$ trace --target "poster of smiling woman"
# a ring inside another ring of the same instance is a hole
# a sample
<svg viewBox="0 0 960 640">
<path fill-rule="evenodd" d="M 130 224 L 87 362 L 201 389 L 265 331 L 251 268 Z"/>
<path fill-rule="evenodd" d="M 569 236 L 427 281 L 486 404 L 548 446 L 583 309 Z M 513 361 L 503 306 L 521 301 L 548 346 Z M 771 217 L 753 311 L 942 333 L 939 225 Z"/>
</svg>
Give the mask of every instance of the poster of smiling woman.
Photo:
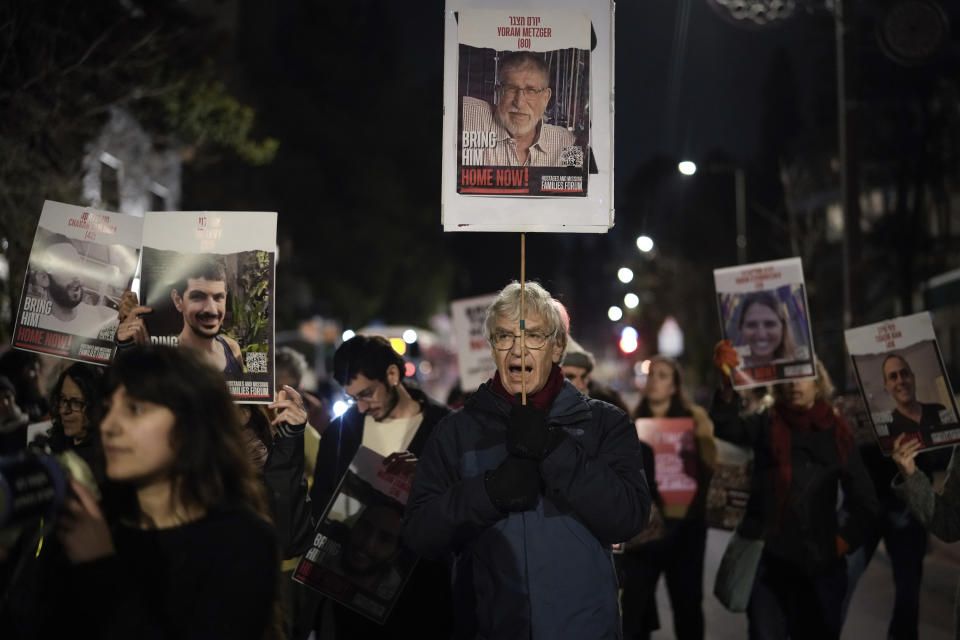
<svg viewBox="0 0 960 640">
<path fill-rule="evenodd" d="M 141 315 L 151 342 L 194 349 L 225 375 L 230 392 L 238 402 L 269 403 L 274 397 L 274 296 L 276 212 L 152 212 L 146 214 L 143 229 L 143 250 L 139 300 L 149 309 Z"/>
<path fill-rule="evenodd" d="M 801 260 L 797 257 L 782 260 L 716 269 L 714 275 L 723 338 L 731 340 L 739 356 L 740 366 L 730 373 L 734 388 L 741 389 L 793 380 L 815 378 L 814 353 Z"/>
<path fill-rule="evenodd" d="M 867 412 L 883 454 L 890 455 L 897 437 L 903 435 L 906 440 L 921 440 L 924 450 L 956 444 L 960 439 L 957 408 L 936 339 L 929 313 L 923 312 L 846 330 L 845 338 Z"/>
</svg>

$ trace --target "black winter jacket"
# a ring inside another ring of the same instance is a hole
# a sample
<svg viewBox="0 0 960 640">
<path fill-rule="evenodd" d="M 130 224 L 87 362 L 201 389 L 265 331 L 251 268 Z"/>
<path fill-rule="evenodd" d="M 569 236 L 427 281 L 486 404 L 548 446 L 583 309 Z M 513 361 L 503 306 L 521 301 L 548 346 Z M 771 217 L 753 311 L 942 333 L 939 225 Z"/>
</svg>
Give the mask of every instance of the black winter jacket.
<svg viewBox="0 0 960 640">
<path fill-rule="evenodd" d="M 334 605 L 335 623 L 338 637 L 351 638 L 402 638 L 411 637 L 423 640 L 434 638 L 449 638 L 453 631 L 453 611 L 449 569 L 449 561 L 420 559 L 384 626 L 378 625 L 342 606 Z M 354 406 L 330 424 L 324 432 L 319 445 L 311 495 L 315 520 L 319 521 L 326 507 L 362 442 L 363 436 L 364 416 Z M 407 387 L 408 394 L 422 406 L 423 419 L 408 447 L 409 451 L 419 457 L 438 422 L 450 412 L 448 408 L 433 401 L 420 390 Z"/>
<path fill-rule="evenodd" d="M 828 572 L 840 562 L 836 538 L 839 534 L 852 550 L 860 545 L 867 530 L 874 527 L 879 505 L 872 482 L 864 467 L 856 447 L 852 447 L 844 465 L 837 449 L 834 429 L 791 433 L 791 482 L 784 512 L 778 517 L 774 489 L 778 463 L 771 450 L 769 410 L 741 417 L 737 401 L 725 403 L 718 392 L 711 411 L 716 437 L 738 444 L 753 446 L 754 457 L 751 493 L 743 520 L 738 530 L 746 538 L 766 540 L 764 553 L 786 562 L 811 576 Z M 838 487 L 843 488 L 844 504 L 849 517 L 841 524 L 837 516 Z"/>
</svg>

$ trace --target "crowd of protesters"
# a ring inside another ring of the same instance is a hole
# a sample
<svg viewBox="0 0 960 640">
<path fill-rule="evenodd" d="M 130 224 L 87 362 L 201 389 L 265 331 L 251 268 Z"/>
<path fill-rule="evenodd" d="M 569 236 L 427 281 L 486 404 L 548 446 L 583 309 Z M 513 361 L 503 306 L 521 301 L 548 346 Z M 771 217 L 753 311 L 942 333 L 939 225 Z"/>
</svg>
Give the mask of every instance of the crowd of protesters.
<svg viewBox="0 0 960 640">
<path fill-rule="evenodd" d="M 32 526 L 0 524 L 0 629 L 5 637 L 196 638 L 647 638 L 661 626 L 655 593 L 661 575 L 666 582 L 676 638 L 697 640 L 710 636 L 703 610 L 707 529 L 706 496 L 717 461 L 717 439 L 747 447 L 753 455 L 749 500 L 736 534 L 763 543 L 746 608 L 750 639 L 839 638 L 853 588 L 881 538 L 893 563 L 896 597 L 888 638 L 917 638 L 919 594 L 927 530 L 947 540 L 960 539 L 960 482 L 950 466 L 943 492 L 935 492 L 929 477 L 946 466 L 945 455 L 917 457 L 923 442 L 898 437 L 892 458 L 882 458 L 875 446 L 857 445 L 842 413 L 833 404 L 830 376 L 818 361 L 816 379 L 774 385 L 769 394 L 734 391 L 728 371 L 741 363 L 730 341 L 716 345 L 717 389 L 708 411 L 689 401 L 678 362 L 652 356 L 639 403 L 631 413 L 617 392 L 595 380 L 595 357 L 572 339 L 566 310 L 536 283 L 504 287 L 488 310 L 484 328 L 497 369 L 478 389 L 464 389 L 445 406 L 428 397 L 405 375 L 405 362 L 382 337 L 359 335 L 341 344 L 332 359 L 332 377 L 353 402 L 347 411 L 332 418 L 327 399 L 303 388 L 306 360 L 291 348 L 277 351 L 277 398 L 269 405 L 236 405 L 220 372 L 191 349 L 140 344 L 122 349 L 109 368 L 62 361 L 46 394 L 39 355 L 10 349 L 0 359 L 0 460 L 11 460 L 27 451 L 76 455 L 90 475 L 71 478 L 58 515 Z M 316 528 L 361 445 L 381 454 L 389 471 L 408 475 L 413 483 L 399 535 L 363 542 L 357 556 L 371 566 L 403 545 L 420 559 L 383 625 L 290 579 L 293 569 L 314 540 Z M 683 468 L 697 483 L 692 497 L 682 505 L 665 502 L 657 486 L 653 449 L 638 438 L 635 419 L 683 418 L 692 421 L 692 455 Z M 757 304 L 750 311 L 775 323 L 777 311 Z"/>
</svg>

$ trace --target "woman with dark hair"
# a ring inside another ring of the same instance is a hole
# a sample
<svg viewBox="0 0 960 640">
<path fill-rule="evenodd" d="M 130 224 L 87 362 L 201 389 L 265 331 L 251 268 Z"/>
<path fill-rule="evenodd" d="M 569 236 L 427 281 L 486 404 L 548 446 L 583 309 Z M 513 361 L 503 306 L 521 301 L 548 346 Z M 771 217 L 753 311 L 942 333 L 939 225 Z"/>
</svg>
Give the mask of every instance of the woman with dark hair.
<svg viewBox="0 0 960 640">
<path fill-rule="evenodd" d="M 693 418 L 695 460 L 685 461 L 685 467 L 696 479 L 697 491 L 689 506 L 661 505 L 667 533 L 661 538 L 624 552 L 623 618 L 625 638 L 647 638 L 656 626 L 657 615 L 654 595 L 660 575 L 664 574 L 673 612 L 675 633 L 679 640 L 702 639 L 704 635 L 704 619 L 702 607 L 703 568 L 707 527 L 705 519 L 706 494 L 716 457 L 716 445 L 713 439 L 713 425 L 704 409 L 689 402 L 683 390 L 679 365 L 670 358 L 655 355 L 651 360 L 644 396 L 635 411 L 635 418 Z"/>
<path fill-rule="evenodd" d="M 844 556 L 856 547 L 873 525 L 879 506 L 874 488 L 854 445 L 851 430 L 842 416 L 828 401 L 834 388 L 822 363 L 816 359 L 817 379 L 791 381 L 774 387 L 774 406 L 759 413 L 741 415 L 740 403 L 725 373 L 711 411 L 718 438 L 753 447 L 754 458 L 750 497 L 737 533 L 744 540 L 763 540 L 763 547 L 747 609 L 750 639 L 775 640 L 790 638 L 839 638 L 842 625 L 842 606 L 847 580 Z M 728 340 L 717 344 L 713 360 L 721 371 L 738 366 L 737 353 Z M 837 516 L 837 495 L 842 486 L 845 512 L 850 515 L 841 525 Z"/>
<path fill-rule="evenodd" d="M 102 465 L 102 451 L 100 447 L 98 427 L 102 413 L 101 391 L 102 369 L 83 363 L 75 363 L 63 371 L 58 378 L 50 394 L 51 418 L 52 428 L 32 439 L 31 446 L 49 446 L 53 454 L 73 449 L 98 475 Z"/>
<path fill-rule="evenodd" d="M 739 335 L 738 346 L 749 348 L 749 354 L 744 357 L 744 366 L 750 367 L 780 361 L 790 361 L 795 359 L 795 343 L 790 326 L 790 322 L 783 305 L 774 293 L 769 291 L 762 291 L 747 294 L 741 304 L 741 312 L 738 323 Z"/>
<path fill-rule="evenodd" d="M 190 350 L 158 346 L 135 347 L 120 356 L 108 371 L 105 388 L 109 406 L 100 426 L 108 479 L 117 486 L 117 491 L 106 490 L 103 510 L 88 490 L 74 481 L 59 526 L 59 537 L 73 567 L 70 574 L 76 598 L 71 603 L 71 624 L 93 637 L 245 638 L 259 640 L 278 630 L 275 603 L 279 553 L 275 532 L 268 519 L 263 490 L 243 442 L 238 415 L 221 375 L 198 359 Z"/>
</svg>

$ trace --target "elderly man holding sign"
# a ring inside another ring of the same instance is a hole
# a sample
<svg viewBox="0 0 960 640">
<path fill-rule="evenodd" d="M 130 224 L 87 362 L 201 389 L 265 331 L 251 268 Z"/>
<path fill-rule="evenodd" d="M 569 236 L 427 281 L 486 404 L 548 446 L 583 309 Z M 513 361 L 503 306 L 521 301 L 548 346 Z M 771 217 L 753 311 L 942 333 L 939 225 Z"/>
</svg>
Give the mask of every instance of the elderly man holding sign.
<svg viewBox="0 0 960 640">
<path fill-rule="evenodd" d="M 567 332 L 550 294 L 534 282 L 522 287 L 516 281 L 503 289 L 488 309 L 485 327 L 498 370 L 461 409 L 444 419 L 435 429 L 419 463 L 406 513 L 405 539 L 411 548 L 424 555 L 455 554 L 455 592 L 458 637 L 619 638 L 619 617 L 615 579 L 609 545 L 632 537 L 646 525 L 651 504 L 635 428 L 623 412 L 603 402 L 587 399 L 565 380 L 559 365 L 567 342 Z"/>
</svg>

